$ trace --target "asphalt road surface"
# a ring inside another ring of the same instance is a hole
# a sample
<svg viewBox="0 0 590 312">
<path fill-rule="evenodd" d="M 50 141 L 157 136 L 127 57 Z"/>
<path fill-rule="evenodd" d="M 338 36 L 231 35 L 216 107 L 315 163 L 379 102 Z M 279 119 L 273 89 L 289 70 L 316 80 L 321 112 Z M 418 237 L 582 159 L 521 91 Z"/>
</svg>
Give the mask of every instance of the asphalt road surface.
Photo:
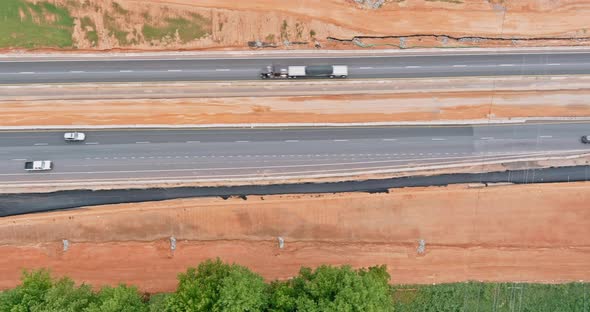
<svg viewBox="0 0 590 312">
<path fill-rule="evenodd" d="M 38 183 L 176 180 L 227 180 L 245 178 L 284 177 L 344 174 L 353 172 L 405 168 L 417 165 L 458 163 L 488 159 L 509 159 L 518 157 L 590 152 L 590 144 L 582 144 L 579 137 L 590 133 L 590 122 L 572 123 L 544 123 L 509 125 L 467 126 L 342 128 L 262 129 L 129 130 L 85 131 L 88 139 L 81 143 L 67 143 L 63 141 L 63 132 L 0 132 L 0 184 L 34 184 Z M 54 160 L 54 170 L 47 172 L 24 172 L 24 163 L 28 160 Z"/>
<path fill-rule="evenodd" d="M 566 75 L 590 73 L 590 52 L 557 52 L 556 53 L 508 54 L 483 53 L 463 55 L 379 56 L 337 57 L 333 58 L 308 57 L 304 58 L 245 58 L 177 59 L 173 57 L 156 59 L 68 60 L 36 61 L 0 61 L 0 84 L 45 83 L 89 82 L 135 82 L 158 81 L 199 81 L 248 80 L 259 79 L 259 74 L 269 64 L 296 65 L 317 65 L 321 64 L 349 66 L 349 78 L 403 78 L 436 77 L 487 76 L 518 75 Z"/>
</svg>

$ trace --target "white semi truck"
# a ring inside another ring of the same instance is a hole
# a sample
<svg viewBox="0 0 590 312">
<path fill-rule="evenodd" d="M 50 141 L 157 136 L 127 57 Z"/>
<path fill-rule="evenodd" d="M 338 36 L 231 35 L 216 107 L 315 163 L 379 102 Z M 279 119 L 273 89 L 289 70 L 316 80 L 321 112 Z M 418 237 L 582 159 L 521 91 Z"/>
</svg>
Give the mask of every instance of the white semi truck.
<svg viewBox="0 0 590 312">
<path fill-rule="evenodd" d="M 24 169 L 28 171 L 47 171 L 52 169 L 53 165 L 52 166 L 52 161 L 48 160 L 42 160 L 38 161 L 31 161 L 25 162 L 25 164 Z"/>
<path fill-rule="evenodd" d="M 348 78 L 348 65 L 324 65 L 302 66 L 291 66 L 269 65 L 261 74 L 261 79 L 284 79 L 307 78 L 319 78 L 323 77 L 332 78 Z"/>
</svg>

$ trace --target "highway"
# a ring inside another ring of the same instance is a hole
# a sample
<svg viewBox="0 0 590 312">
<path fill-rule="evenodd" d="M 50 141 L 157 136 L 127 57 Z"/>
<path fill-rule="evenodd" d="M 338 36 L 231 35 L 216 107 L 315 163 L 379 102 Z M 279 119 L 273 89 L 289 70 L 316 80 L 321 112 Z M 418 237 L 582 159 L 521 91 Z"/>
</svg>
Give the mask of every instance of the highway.
<svg viewBox="0 0 590 312">
<path fill-rule="evenodd" d="M 398 169 L 427 164 L 445 164 L 489 160 L 511 159 L 532 156 L 541 156 L 590 152 L 590 145 L 580 143 L 580 136 L 590 133 L 590 122 L 544 123 L 472 126 L 337 128 L 249 129 L 122 130 L 86 131 L 87 139 L 81 143 L 67 143 L 63 141 L 63 132 L 53 131 L 30 132 L 26 131 L 0 132 L 0 185 L 26 184 L 139 181 L 224 180 L 347 174 L 362 171 Z M 54 170 L 47 172 L 24 172 L 23 165 L 26 160 L 54 160 Z"/>
<path fill-rule="evenodd" d="M 406 78 L 439 77 L 531 75 L 569 75 L 590 73 L 590 52 L 556 52 L 552 53 L 511 54 L 477 53 L 473 54 L 451 55 L 385 56 L 310 57 L 288 58 L 280 57 L 252 58 L 184 58 L 164 57 L 157 59 L 108 59 L 92 60 L 88 59 L 23 61 L 6 60 L 0 61 L 0 84 L 107 82 L 189 81 L 253 80 L 259 78 L 259 73 L 269 64 L 293 65 L 336 64 L 349 65 L 349 78 Z"/>
</svg>

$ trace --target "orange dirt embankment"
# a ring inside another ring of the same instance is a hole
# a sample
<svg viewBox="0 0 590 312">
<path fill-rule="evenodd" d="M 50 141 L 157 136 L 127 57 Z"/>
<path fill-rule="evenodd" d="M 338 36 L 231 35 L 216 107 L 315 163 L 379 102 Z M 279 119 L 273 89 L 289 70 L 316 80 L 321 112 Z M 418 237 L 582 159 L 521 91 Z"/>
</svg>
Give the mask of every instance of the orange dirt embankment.
<svg viewBox="0 0 590 312">
<path fill-rule="evenodd" d="M 268 279 L 287 278 L 296 274 L 300 266 L 316 266 L 322 264 L 351 264 L 356 267 L 387 264 L 394 283 L 434 283 L 470 280 L 555 282 L 590 279 L 590 198 L 590 183 L 573 183 L 472 188 L 465 186 L 395 189 L 388 194 L 354 194 L 250 197 L 246 199 L 191 199 L 116 205 L 42 214 L 1 218 L 0 226 L 0 289 L 12 287 L 18 283 L 20 269 L 49 266 L 57 275 L 69 275 L 77 281 L 98 285 L 124 282 L 137 284 L 141 289 L 152 292 L 172 291 L 176 284 L 176 274 L 208 258 L 216 257 L 248 266 Z M 178 240 L 177 249 L 171 253 L 168 240 L 172 235 Z M 417 252 L 419 239 L 425 239 L 426 247 L 424 255 Z M 62 251 L 61 239 L 68 239 L 71 243 L 67 251 Z M 277 241 L 279 236 L 285 239 L 285 249 L 279 249 Z"/>
<path fill-rule="evenodd" d="M 429 93 L 366 95 L 340 95 L 281 97 L 249 97 L 182 99 L 92 100 L 0 101 L 1 126 L 89 125 L 101 125 L 160 124 L 183 125 L 249 123 L 333 123 L 462 120 L 529 117 L 590 117 L 589 90 L 563 90 L 556 91 L 435 92 Z"/>
<path fill-rule="evenodd" d="M 68 8 L 75 21 L 73 39 L 75 48 L 92 50 L 127 49 L 152 50 L 198 49 L 248 49 L 248 41 L 258 41 L 266 45 L 287 49 L 314 48 L 316 43 L 328 49 L 371 47 L 383 48 L 400 47 L 452 47 L 586 45 L 590 44 L 587 18 L 590 14 L 590 0 L 522 0 L 514 1 L 492 0 L 402 0 L 388 1 L 379 9 L 370 9 L 351 0 L 324 0 L 320 1 L 298 0 L 281 1 L 267 0 L 86 0 L 83 5 L 67 0 L 47 0 L 55 4 Z M 146 27 L 172 27 L 165 22 L 181 19 L 193 19 L 198 17 L 192 30 L 198 29 L 197 33 L 187 38 L 184 30 L 156 39 L 144 31 Z M 443 35 L 432 37 L 427 36 L 383 39 L 364 39 L 356 43 L 332 41 L 327 38 L 350 39 L 356 36 L 409 36 L 418 34 Z M 515 38 L 554 38 L 543 40 L 511 40 Z M 458 37 L 483 36 L 458 41 Z"/>
</svg>

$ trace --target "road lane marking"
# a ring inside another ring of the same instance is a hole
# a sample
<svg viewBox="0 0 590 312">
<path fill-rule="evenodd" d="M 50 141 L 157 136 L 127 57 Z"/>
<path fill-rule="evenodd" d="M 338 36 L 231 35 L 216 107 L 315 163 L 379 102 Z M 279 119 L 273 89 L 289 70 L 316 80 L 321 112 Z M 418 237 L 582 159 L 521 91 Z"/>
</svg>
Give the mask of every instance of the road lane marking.
<svg viewBox="0 0 590 312">
<path fill-rule="evenodd" d="M 373 69 L 373 67 L 359 67 L 359 69 Z"/>
<path fill-rule="evenodd" d="M 118 72 L 125 73 L 129 73 L 134 71 L 131 70 L 121 70 Z"/>
<path fill-rule="evenodd" d="M 397 139 L 383 139 L 383 141 L 397 141 Z"/>
<path fill-rule="evenodd" d="M 96 145 L 100 143 L 98 142 L 87 142 L 84 144 L 89 145 Z"/>
<path fill-rule="evenodd" d="M 11 159 L 14 161 L 24 161 L 27 159 Z"/>
<path fill-rule="evenodd" d="M 182 72 L 182 70 L 178 69 L 170 69 L 166 71 L 170 72 Z"/>
<path fill-rule="evenodd" d="M 552 136 L 548 135 L 541 135 L 543 136 L 539 136 L 539 138 L 552 138 Z"/>
<path fill-rule="evenodd" d="M 350 140 L 345 139 L 336 139 L 332 141 L 337 142 L 346 142 Z"/>
<path fill-rule="evenodd" d="M 484 140 L 492 140 L 495 138 L 493 137 L 482 137 L 479 139 Z"/>
<path fill-rule="evenodd" d="M 220 72 L 221 71 L 227 72 L 225 71 L 230 71 L 230 69 L 217 69 L 215 70 Z"/>
<path fill-rule="evenodd" d="M 299 140 L 286 140 L 283 142 L 291 143 L 295 142 L 299 142 Z"/>
<path fill-rule="evenodd" d="M 551 63 L 547 64 L 547 66 L 559 66 L 562 64 L 556 63 Z"/>
<path fill-rule="evenodd" d="M 511 67 L 515 65 L 513 64 L 501 64 L 498 66 L 505 67 Z"/>
<path fill-rule="evenodd" d="M 447 139 L 443 138 L 433 138 L 430 140 L 435 141 L 443 141 Z"/>
<path fill-rule="evenodd" d="M 35 74 L 35 72 L 19 72 L 19 74 Z"/>
<path fill-rule="evenodd" d="M 235 143 L 246 143 L 250 142 L 245 140 L 241 140 L 239 141 L 235 141 Z"/>
<path fill-rule="evenodd" d="M 134 142 L 137 144 L 148 144 L 151 142 L 147 141 L 143 141 L 139 142 Z"/>
<path fill-rule="evenodd" d="M 186 143 L 200 143 L 200 141 L 186 141 Z"/>
<path fill-rule="evenodd" d="M 453 67 L 467 67 L 467 65 L 457 64 L 459 65 L 453 65 Z"/>
<path fill-rule="evenodd" d="M 70 73 L 84 73 L 84 71 L 70 71 Z"/>
<path fill-rule="evenodd" d="M 47 143 L 36 143 L 33 145 L 38 146 L 44 146 L 49 144 Z"/>
<path fill-rule="evenodd" d="M 405 66 L 405 68 L 421 68 L 421 66 Z"/>
</svg>

